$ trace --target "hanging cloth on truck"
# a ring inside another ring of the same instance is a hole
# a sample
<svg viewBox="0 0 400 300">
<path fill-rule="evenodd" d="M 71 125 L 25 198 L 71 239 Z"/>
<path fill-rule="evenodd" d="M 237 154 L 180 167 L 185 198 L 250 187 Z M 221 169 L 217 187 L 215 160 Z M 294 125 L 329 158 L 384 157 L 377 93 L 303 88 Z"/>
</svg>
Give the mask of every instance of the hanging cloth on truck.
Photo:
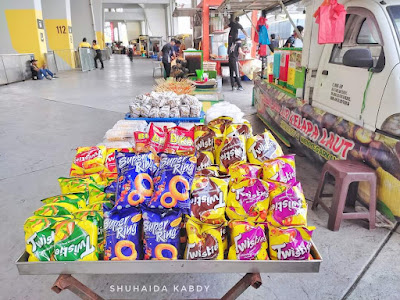
<svg viewBox="0 0 400 300">
<path fill-rule="evenodd" d="M 254 42 L 258 43 L 261 45 L 269 45 L 270 43 L 270 41 L 268 31 L 267 18 L 261 16 L 257 22 L 256 29 L 257 29 L 254 36 Z"/>
<path fill-rule="evenodd" d="M 346 17 L 346 11 L 344 5 L 338 3 L 337 0 L 325 0 L 323 3 L 314 14 L 314 16 L 316 19 L 315 23 L 319 24 L 318 39 L 318 44 L 336 44 L 344 42 L 344 37 Z"/>
</svg>

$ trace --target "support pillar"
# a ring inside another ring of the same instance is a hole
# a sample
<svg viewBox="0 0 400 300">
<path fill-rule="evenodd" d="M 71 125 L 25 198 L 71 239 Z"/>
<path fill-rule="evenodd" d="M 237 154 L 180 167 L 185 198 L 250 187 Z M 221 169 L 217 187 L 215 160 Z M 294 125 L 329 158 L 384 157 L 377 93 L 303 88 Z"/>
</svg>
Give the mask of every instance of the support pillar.
<svg viewBox="0 0 400 300">
<path fill-rule="evenodd" d="M 0 15 L 0 41 L 1 39 L 0 53 L 8 54 L 23 53 L 33 53 L 36 60 L 38 60 L 38 65 L 41 66 L 44 62 L 44 55 L 47 51 L 45 32 L 42 13 L 41 0 L 0 0 L 0 11 L 2 12 Z"/>
<path fill-rule="evenodd" d="M 42 7 L 47 39 L 47 46 L 49 50 L 53 50 L 57 59 L 63 60 L 71 69 L 75 68 L 74 49 L 72 29 L 71 15 L 70 0 L 42 0 Z"/>
<path fill-rule="evenodd" d="M 71 19 L 73 27 L 74 41 L 73 39 L 74 48 L 77 49 L 79 44 L 84 37 L 91 44 L 92 40 L 96 39 L 94 27 L 94 21 L 92 16 L 91 3 L 92 0 L 80 0 L 78 1 L 74 0 L 70 1 L 71 7 Z"/>
<path fill-rule="evenodd" d="M 101 48 L 102 50 L 105 46 L 104 39 L 104 11 L 103 7 L 102 2 L 101 0 L 91 0 L 92 4 L 92 8 L 94 19 L 94 27 L 97 43 Z"/>
<path fill-rule="evenodd" d="M 255 31 L 255 27 L 257 23 L 258 11 L 254 11 L 253 9 L 252 13 L 251 18 L 252 27 L 251 25 L 251 36 L 252 44 L 251 53 L 251 57 L 254 58 L 256 57 L 256 52 L 257 44 L 259 44 L 254 41 Z"/>
</svg>

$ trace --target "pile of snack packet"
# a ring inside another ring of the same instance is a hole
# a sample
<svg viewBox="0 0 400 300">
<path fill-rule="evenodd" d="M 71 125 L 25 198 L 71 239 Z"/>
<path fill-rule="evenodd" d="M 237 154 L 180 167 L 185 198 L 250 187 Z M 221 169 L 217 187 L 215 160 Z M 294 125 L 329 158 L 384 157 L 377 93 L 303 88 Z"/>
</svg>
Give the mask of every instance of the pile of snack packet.
<svg viewBox="0 0 400 300">
<path fill-rule="evenodd" d="M 130 110 L 130 116 L 134 118 L 142 117 L 149 118 L 171 118 L 200 117 L 202 109 L 202 103 L 194 96 L 186 94 L 178 95 L 170 90 L 165 92 L 153 92 L 135 97 L 129 106 Z"/>
<path fill-rule="evenodd" d="M 159 126 L 151 122 L 148 131 L 133 131 L 134 148 L 108 148 L 103 145 L 92 147 L 78 148 L 70 173 L 70 178 L 59 178 L 62 195 L 41 200 L 46 204 L 34 212 L 34 216 L 27 219 L 25 226 L 26 249 L 29 254 L 29 261 L 48 260 L 64 261 L 75 260 L 146 260 L 153 259 L 222 260 L 307 260 L 312 259 L 310 251 L 312 245 L 311 238 L 314 227 L 307 227 L 307 206 L 300 182 L 296 180 L 294 155 L 284 155 L 281 148 L 269 131 L 253 136 L 250 123 L 235 124 L 230 117 L 220 117 L 204 125 L 196 125 L 192 128 Z"/>
</svg>

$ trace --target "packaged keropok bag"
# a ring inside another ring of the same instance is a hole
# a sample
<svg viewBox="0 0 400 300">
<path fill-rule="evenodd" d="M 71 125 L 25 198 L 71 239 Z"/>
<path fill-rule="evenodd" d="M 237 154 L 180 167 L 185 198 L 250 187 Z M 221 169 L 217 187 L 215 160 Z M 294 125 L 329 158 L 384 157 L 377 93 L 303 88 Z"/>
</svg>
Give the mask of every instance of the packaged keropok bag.
<svg viewBox="0 0 400 300">
<path fill-rule="evenodd" d="M 266 131 L 262 134 L 253 136 L 248 138 L 246 144 L 247 157 L 250 163 L 262 165 L 264 161 L 280 157 L 284 155 L 282 150 L 280 146 L 276 140 L 273 136 L 269 131 Z"/>
<path fill-rule="evenodd" d="M 37 216 L 51 216 L 55 217 L 62 216 L 68 216 L 78 210 L 78 208 L 72 204 L 68 203 L 49 203 L 51 204 L 46 204 L 36 210 L 35 210 L 33 214 Z"/>
<path fill-rule="evenodd" d="M 180 231 L 182 220 L 182 212 L 179 210 L 164 210 L 143 208 L 142 212 L 143 216 L 144 252 L 144 259 L 147 260 L 153 259 L 160 260 L 175 260 L 179 258 Z"/>
<path fill-rule="evenodd" d="M 219 166 L 217 165 L 211 165 L 203 169 L 198 169 L 197 167 L 196 176 L 209 176 L 216 177 L 220 176 L 219 170 Z"/>
<path fill-rule="evenodd" d="M 115 153 L 116 151 L 123 152 L 133 152 L 133 150 L 128 148 L 121 149 L 113 148 L 107 148 L 106 153 L 105 166 L 103 174 L 102 172 L 102 177 L 104 181 L 106 181 L 107 185 L 111 183 L 113 181 L 117 179 L 117 168 L 116 164 Z"/>
<path fill-rule="evenodd" d="M 150 200 L 153 193 L 153 181 L 152 176 L 155 169 L 154 154 L 150 152 L 141 154 L 116 152 L 116 156 L 118 176 L 115 207 L 116 206 L 123 208 L 131 206 L 137 206 L 145 202 Z"/>
<path fill-rule="evenodd" d="M 293 184 L 296 182 L 295 155 L 287 155 L 274 159 L 268 160 L 263 163 L 263 180 L 269 180 L 276 181 L 284 183 Z"/>
<path fill-rule="evenodd" d="M 134 132 L 135 148 L 135 152 L 138 153 L 146 153 L 150 151 L 149 144 L 149 134 L 146 132 Z"/>
<path fill-rule="evenodd" d="M 54 251 L 54 245 L 55 231 L 54 226 L 57 222 L 69 219 L 69 217 L 62 217 L 32 216 L 27 218 L 24 224 L 25 241 L 26 247 L 26 252 L 29 254 L 28 261 L 50 261 Z"/>
<path fill-rule="evenodd" d="M 230 221 L 228 225 L 230 232 L 230 245 L 228 256 L 228 260 L 268 260 L 268 252 L 267 254 L 268 244 L 267 239 L 265 233 L 265 224 L 256 224 L 251 222 L 241 221 Z"/>
<path fill-rule="evenodd" d="M 278 228 L 268 225 L 269 239 L 269 250 L 270 256 L 272 260 L 307 260 L 312 259 L 310 254 L 310 250 L 312 246 L 312 242 L 311 240 L 313 231 L 315 230 L 315 227 L 304 227 L 300 226 L 296 227 L 284 227 Z"/>
<path fill-rule="evenodd" d="M 199 171 L 211 166 L 212 165 L 214 164 L 214 156 L 212 152 L 208 151 L 199 151 L 196 153 L 197 161 L 197 171 Z"/>
<path fill-rule="evenodd" d="M 40 200 L 45 204 L 65 203 L 72 204 L 77 209 L 85 209 L 86 207 L 87 202 L 88 198 L 88 194 L 86 193 L 77 193 L 73 194 L 59 195 L 47 198 Z"/>
<path fill-rule="evenodd" d="M 104 235 L 104 222 L 103 211 L 85 210 L 81 210 L 74 213 L 73 214 L 73 218 L 79 220 L 84 221 L 82 220 L 87 220 L 91 222 L 95 225 L 96 225 L 98 229 L 97 246 L 98 250 L 97 250 L 101 256 L 104 252 L 104 246 L 105 242 Z"/>
<path fill-rule="evenodd" d="M 227 199 L 227 205 L 226 212 L 228 217 L 232 220 L 245 220 L 255 222 L 265 222 L 267 218 L 269 203 L 269 184 L 263 180 L 257 179 L 246 179 L 237 183 L 233 183 L 229 191 Z"/>
<path fill-rule="evenodd" d="M 182 127 L 177 126 L 167 130 L 167 136 L 164 147 L 163 151 L 164 153 L 177 154 L 183 153 L 188 154 L 194 154 L 195 150 L 194 143 L 194 128 L 188 130 Z"/>
<path fill-rule="evenodd" d="M 100 177 L 97 173 L 92 175 L 83 177 L 76 177 L 66 178 L 62 177 L 58 178 L 59 183 L 62 194 L 83 193 L 87 193 L 88 197 L 87 200 L 87 204 L 102 201 L 105 199 L 106 195 L 104 192 L 104 186 L 100 185 L 99 183 L 95 181 L 97 177 L 96 176 Z"/>
<path fill-rule="evenodd" d="M 149 147 L 152 152 L 156 154 L 160 152 L 164 149 L 166 137 L 167 137 L 167 132 L 165 132 L 163 128 L 158 127 L 152 123 L 151 124 L 149 130 Z"/>
<path fill-rule="evenodd" d="M 224 259 L 224 245 L 222 241 L 221 233 L 216 226 L 216 228 L 209 225 L 204 225 L 197 223 L 190 219 L 186 223 L 187 241 L 184 258 L 188 260 L 220 260 Z"/>
<path fill-rule="evenodd" d="M 218 132 L 222 135 L 224 135 L 225 129 L 233 122 L 233 118 L 224 116 L 221 116 L 211 121 L 206 125 L 210 126 L 208 127 L 215 131 L 216 130 L 218 137 Z"/>
<path fill-rule="evenodd" d="M 92 203 L 88 205 L 87 204 L 86 210 L 101 211 L 103 211 L 105 206 L 106 207 L 109 209 L 112 209 L 114 205 L 109 201 L 101 201 L 99 202 Z"/>
<path fill-rule="evenodd" d="M 247 161 L 245 145 L 246 143 L 245 138 L 242 134 L 237 136 L 224 136 L 220 138 L 215 138 L 215 159 L 220 168 L 221 172 L 227 173 L 229 166 L 236 162 L 245 162 Z"/>
<path fill-rule="evenodd" d="M 229 166 L 228 170 L 230 177 L 231 175 L 230 186 L 234 183 L 236 183 L 245 179 L 255 179 L 260 178 L 262 174 L 262 170 L 261 166 L 253 164 L 246 163 L 242 161 L 233 164 Z"/>
<path fill-rule="evenodd" d="M 222 224 L 226 222 L 225 216 L 226 202 L 228 187 L 228 183 L 222 179 L 217 179 L 219 178 L 202 176 L 200 177 L 195 177 L 192 187 L 190 199 L 191 205 L 190 209 L 191 213 L 191 217 L 199 222 L 211 224 Z"/>
<path fill-rule="evenodd" d="M 196 170 L 196 156 L 181 156 L 174 154 L 164 154 L 160 154 L 160 165 L 154 176 L 154 193 L 151 199 L 151 201 L 147 202 L 147 206 L 151 208 L 158 208 L 162 209 L 169 208 L 180 208 L 186 213 L 190 213 L 190 200 L 189 195 Z"/>
<path fill-rule="evenodd" d="M 97 225 L 90 220 L 83 220 L 71 219 L 56 223 L 54 226 L 55 230 L 54 249 L 54 261 L 93 261 L 98 260 L 99 255 L 98 246 L 98 233 L 99 229 Z"/>
<path fill-rule="evenodd" d="M 300 181 L 296 183 L 292 185 L 280 183 L 277 183 L 273 189 L 270 189 L 270 205 L 267 218 L 268 222 L 274 226 L 278 227 L 285 226 L 307 226 L 307 205 Z"/>
<path fill-rule="evenodd" d="M 93 174 L 102 172 L 104 169 L 104 165 L 106 153 L 106 148 L 103 146 L 96 146 L 94 147 L 79 147 L 77 148 L 75 157 L 71 167 L 70 174 L 71 177 L 75 176 Z"/>
<path fill-rule="evenodd" d="M 216 133 L 210 128 L 206 125 L 195 125 L 194 130 L 195 147 L 197 151 L 208 151 L 213 152 L 214 150 L 214 137 L 216 137 Z"/>
<path fill-rule="evenodd" d="M 140 209 L 132 206 L 131 207 L 118 209 L 116 206 L 111 210 L 105 213 L 104 224 L 104 228 L 106 240 L 104 259 L 107 260 L 138 260 L 142 259 L 143 255 L 141 240 L 141 232 L 140 227 L 142 216 Z"/>
<path fill-rule="evenodd" d="M 229 124 L 225 129 L 224 135 L 229 136 L 243 135 L 246 139 L 252 136 L 252 127 L 250 123 L 246 121 L 247 122 L 245 122 L 241 124 Z"/>
</svg>

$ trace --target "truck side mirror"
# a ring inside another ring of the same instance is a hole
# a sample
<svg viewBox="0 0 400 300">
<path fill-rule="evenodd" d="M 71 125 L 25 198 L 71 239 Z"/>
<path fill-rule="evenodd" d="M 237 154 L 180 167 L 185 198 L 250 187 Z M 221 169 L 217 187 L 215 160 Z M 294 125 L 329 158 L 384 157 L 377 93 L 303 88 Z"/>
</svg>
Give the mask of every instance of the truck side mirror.
<svg viewBox="0 0 400 300">
<path fill-rule="evenodd" d="M 369 49 L 362 48 L 359 48 L 355 49 L 350 49 L 344 54 L 343 59 L 343 64 L 346 66 L 352 67 L 367 68 L 369 69 L 373 67 L 373 60 L 371 52 Z"/>
</svg>

